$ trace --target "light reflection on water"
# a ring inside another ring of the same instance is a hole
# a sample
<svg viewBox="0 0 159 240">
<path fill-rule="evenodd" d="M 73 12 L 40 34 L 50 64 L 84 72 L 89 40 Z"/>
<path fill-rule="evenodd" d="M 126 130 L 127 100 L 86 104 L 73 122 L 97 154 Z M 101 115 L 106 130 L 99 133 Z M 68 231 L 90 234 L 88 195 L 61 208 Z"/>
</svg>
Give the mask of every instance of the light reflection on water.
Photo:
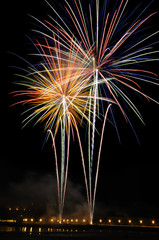
<svg viewBox="0 0 159 240">
<path fill-rule="evenodd" d="M 66 239 L 70 240 L 70 238 L 73 240 L 80 240 L 84 238 L 84 239 L 91 240 L 96 240 L 100 238 L 102 240 L 124 240 L 125 238 L 133 240 L 158 240 L 159 238 L 159 232 L 136 231 L 126 230 L 128 231 L 114 230 L 116 229 L 112 230 L 90 229 L 85 229 L 67 228 L 63 228 L 61 225 L 61 228 L 53 227 L 48 227 L 26 226 L 17 227 L 4 226 L 0 226 L 0 239 L 7 240 L 13 240 L 17 239 L 24 240 L 28 239 L 29 240 L 35 240 L 35 236 L 37 239 L 41 239 L 50 240 L 57 240 Z"/>
<path fill-rule="evenodd" d="M 4 226 L 0 226 L 0 232 L 26 232 L 32 234 L 30 233 L 35 232 L 41 234 L 43 231 L 43 233 L 56 232 L 76 232 L 77 234 L 78 230 L 76 229 L 71 229 L 59 228 L 55 228 L 47 227 L 49 228 L 43 227 L 44 228 L 40 227 L 34 227 L 30 226 L 26 227 L 27 226 L 20 227 L 16 227 Z M 82 231 L 83 232 L 85 232 L 84 228 Z"/>
<path fill-rule="evenodd" d="M 15 232 L 16 230 L 16 228 L 15 227 L 5 226 L 0 226 L 0 232 Z"/>
</svg>

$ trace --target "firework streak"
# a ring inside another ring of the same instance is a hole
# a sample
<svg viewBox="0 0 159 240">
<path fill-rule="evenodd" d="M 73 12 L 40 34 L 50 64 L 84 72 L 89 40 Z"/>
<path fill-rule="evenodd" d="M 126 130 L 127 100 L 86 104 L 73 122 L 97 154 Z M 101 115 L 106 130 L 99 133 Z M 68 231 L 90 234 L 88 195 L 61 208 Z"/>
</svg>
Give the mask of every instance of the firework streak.
<svg viewBox="0 0 159 240">
<path fill-rule="evenodd" d="M 55 161 L 57 181 L 58 194 L 59 216 L 61 221 L 63 211 L 65 196 L 68 171 L 70 140 L 70 130 L 72 131 L 72 135 L 74 139 L 74 128 L 76 131 L 79 143 L 86 186 L 88 197 L 88 187 L 85 164 L 78 126 L 85 120 L 91 125 L 91 122 L 88 116 L 92 115 L 94 111 L 93 105 L 90 102 L 88 107 L 88 103 L 91 98 L 93 102 L 95 98 L 89 94 L 94 82 L 91 81 L 92 75 L 92 63 L 74 43 L 73 38 L 69 48 L 64 48 L 59 40 L 58 41 L 54 35 L 52 42 L 52 46 L 49 45 L 47 40 L 44 36 L 45 44 L 41 44 L 37 41 L 35 45 L 39 52 L 38 54 L 45 60 L 38 65 L 34 66 L 30 65 L 26 75 L 18 75 L 25 80 L 17 83 L 25 87 L 25 90 L 22 90 L 13 92 L 14 96 L 25 96 L 26 99 L 18 102 L 15 104 L 29 104 L 31 107 L 24 112 L 24 114 L 30 111 L 32 113 L 23 120 L 24 126 L 34 119 L 36 123 L 45 121 L 45 130 L 51 135 L 55 156 Z M 61 134 L 61 156 L 60 169 L 59 167 L 55 141 L 55 138 L 60 128 Z M 99 98 L 103 101 L 112 101 L 103 96 Z M 54 128 L 54 134 L 52 131 Z"/>
<path fill-rule="evenodd" d="M 43 45 L 38 42 L 35 44 L 38 54 L 33 54 L 42 57 L 44 62 L 35 66 L 31 65 L 26 76 L 22 76 L 26 81 L 20 83 L 28 90 L 14 92 L 14 95 L 24 95 L 28 97 L 27 99 L 19 102 L 19 103 L 32 105 L 29 111 L 33 111 L 24 121 L 24 126 L 36 117 L 38 122 L 46 121 L 44 130 L 48 130 L 52 137 L 55 156 L 60 217 L 62 217 L 66 188 L 68 169 L 70 141 L 71 131 L 74 139 L 74 128 L 76 131 L 80 149 L 90 215 L 90 223 L 93 223 L 93 219 L 98 178 L 101 150 L 105 125 L 108 113 L 111 115 L 109 121 L 115 128 L 120 141 L 118 130 L 114 115 L 114 106 L 118 106 L 127 123 L 129 123 L 137 137 L 130 120 L 127 115 L 126 110 L 129 109 L 144 123 L 142 116 L 132 100 L 134 93 L 143 97 L 150 101 L 158 102 L 143 92 L 139 83 L 150 83 L 158 85 L 158 75 L 149 70 L 145 70 L 143 63 L 153 62 L 158 60 L 155 56 L 159 51 L 154 50 L 154 46 L 159 42 L 150 42 L 151 39 L 159 33 L 158 31 L 142 36 L 142 32 L 147 21 L 157 13 L 155 12 L 149 15 L 145 18 L 142 18 L 148 6 L 135 18 L 136 7 L 130 15 L 125 13 L 128 6 L 128 0 L 114 0 L 114 5 L 110 8 L 107 0 L 103 1 L 88 1 L 87 7 L 81 0 L 72 0 L 72 6 L 70 1 L 65 0 L 64 6 L 60 13 L 48 2 L 46 1 L 56 17 L 49 16 L 51 20 L 41 21 L 33 17 L 46 31 L 35 30 L 36 33 L 42 35 L 44 39 Z M 85 120 L 88 126 L 88 171 L 87 171 L 79 133 L 78 126 Z M 103 118 L 103 125 L 99 147 L 98 158 L 95 165 L 94 162 L 95 135 L 97 132 L 96 125 L 97 119 Z M 61 170 L 59 175 L 59 170 L 56 151 L 55 138 L 60 125 L 61 127 Z M 93 169 L 95 169 L 95 179 L 93 179 Z M 84 7 L 87 9 L 84 13 Z"/>
<path fill-rule="evenodd" d="M 103 1 L 100 6 L 100 1 L 96 0 L 94 6 L 92 2 L 88 2 L 89 8 L 88 13 L 84 12 L 82 4 L 82 1 L 73 0 L 73 6 L 66 0 L 65 10 L 70 18 L 70 22 L 73 26 L 72 31 L 68 26 L 55 9 L 48 3 L 58 18 L 58 22 L 51 17 L 53 24 L 47 21 L 45 23 L 48 30 L 52 29 L 56 30 L 56 34 L 59 34 L 63 41 L 65 46 L 68 46 L 74 31 L 75 33 L 74 42 L 80 50 L 93 63 L 92 72 L 92 80 L 94 83 L 90 92 L 90 97 L 91 95 L 89 106 L 93 105 L 92 114 L 89 114 L 89 121 L 93 123 L 88 128 L 88 141 L 89 193 L 90 223 L 92 222 L 95 202 L 94 202 L 96 190 L 97 177 L 95 180 L 94 189 L 94 194 L 92 191 L 92 179 L 93 163 L 96 122 L 97 112 L 99 112 L 99 97 L 103 93 L 113 99 L 119 107 L 125 119 L 130 125 L 131 127 L 133 127 L 123 107 L 130 108 L 143 123 L 143 118 L 135 105 L 132 101 L 129 96 L 128 90 L 131 90 L 144 97 L 148 100 L 156 101 L 141 91 L 139 82 L 150 82 L 157 85 L 158 77 L 156 74 L 141 67 L 141 63 L 145 63 L 158 60 L 151 55 L 159 52 L 152 49 L 156 42 L 149 43 L 147 42 L 159 32 L 157 31 L 142 38 L 141 34 L 139 35 L 142 26 L 144 26 L 146 21 L 147 21 L 157 13 L 153 13 L 142 19 L 139 19 L 147 9 L 148 5 L 135 20 L 134 19 L 128 28 L 127 23 L 131 20 L 132 14 L 128 15 L 127 18 L 123 16 L 128 4 L 128 0 L 114 1 L 114 7 L 113 11 L 109 11 L 109 6 L 107 1 Z M 112 109 L 111 111 L 112 119 L 112 123 L 115 127 L 119 138 L 118 131 Z M 96 173 L 100 167 L 97 163 Z M 135 14 L 136 8 L 133 13 Z"/>
</svg>

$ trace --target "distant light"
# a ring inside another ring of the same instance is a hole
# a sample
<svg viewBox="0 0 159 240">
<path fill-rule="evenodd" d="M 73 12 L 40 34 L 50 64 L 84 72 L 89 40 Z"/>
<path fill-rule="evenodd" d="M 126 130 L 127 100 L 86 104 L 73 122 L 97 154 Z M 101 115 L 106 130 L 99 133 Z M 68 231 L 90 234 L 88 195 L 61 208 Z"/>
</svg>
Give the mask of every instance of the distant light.
<svg viewBox="0 0 159 240">
<path fill-rule="evenodd" d="M 24 221 L 22 222 L 27 222 L 29 220 L 26 218 L 22 220 Z"/>
<path fill-rule="evenodd" d="M 99 222 L 102 223 L 102 219 L 99 219 Z"/>
<path fill-rule="evenodd" d="M 41 232 L 41 228 L 39 228 L 39 234 Z"/>
<path fill-rule="evenodd" d="M 75 222 L 78 222 L 78 219 L 75 219 Z"/>
<path fill-rule="evenodd" d="M 67 219 L 67 222 L 69 222 L 69 219 Z"/>
<path fill-rule="evenodd" d="M 73 222 L 73 219 L 71 219 L 71 222 Z"/>
<path fill-rule="evenodd" d="M 152 224 L 155 224 L 155 222 L 156 221 L 152 220 Z"/>
<path fill-rule="evenodd" d="M 86 219 L 83 219 L 84 224 L 86 221 Z"/>
<path fill-rule="evenodd" d="M 9 219 L 5 220 L 1 220 L 1 222 L 5 222 L 12 223 L 17 221 L 12 219 Z"/>
<path fill-rule="evenodd" d="M 42 222 L 43 221 L 41 217 L 39 220 L 39 222 Z"/>
<path fill-rule="evenodd" d="M 64 222 L 67 220 L 63 219 L 63 223 Z"/>
<path fill-rule="evenodd" d="M 140 224 L 144 223 L 143 222 L 143 220 L 140 220 Z"/>
<path fill-rule="evenodd" d="M 55 220 L 51 219 L 51 223 L 52 222 Z"/>
<path fill-rule="evenodd" d="M 127 221 L 131 224 L 133 222 L 130 220 Z"/>
<path fill-rule="evenodd" d="M 16 211 L 20 210 L 18 209 L 20 208 L 16 208 Z"/>
<path fill-rule="evenodd" d="M 31 218 L 31 222 L 35 221 L 33 220 L 35 219 Z"/>
<path fill-rule="evenodd" d="M 9 211 L 13 210 L 11 209 L 13 208 L 9 208 Z"/>
<path fill-rule="evenodd" d="M 121 220 L 119 218 L 118 223 L 121 223 Z"/>
<path fill-rule="evenodd" d="M 31 233 L 33 228 L 31 227 L 30 227 L 30 231 Z"/>
<path fill-rule="evenodd" d="M 111 223 L 111 219 L 109 219 L 108 222 Z"/>
</svg>

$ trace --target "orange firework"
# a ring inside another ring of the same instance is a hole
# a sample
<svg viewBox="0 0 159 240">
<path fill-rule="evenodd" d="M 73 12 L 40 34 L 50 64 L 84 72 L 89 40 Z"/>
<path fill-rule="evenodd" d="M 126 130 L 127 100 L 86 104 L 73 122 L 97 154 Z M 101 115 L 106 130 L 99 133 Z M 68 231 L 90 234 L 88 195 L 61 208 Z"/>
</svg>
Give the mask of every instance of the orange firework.
<svg viewBox="0 0 159 240">
<path fill-rule="evenodd" d="M 76 131 L 79 143 L 83 167 L 85 178 L 85 182 L 87 190 L 87 197 L 88 195 L 88 188 L 85 165 L 80 137 L 78 129 L 78 125 L 82 123 L 84 119 L 90 124 L 90 115 L 93 111 L 93 104 L 88 100 L 94 97 L 91 95 L 92 81 L 92 74 L 93 62 L 84 53 L 81 48 L 77 46 L 72 38 L 69 49 L 65 47 L 65 49 L 58 38 L 58 41 L 53 33 L 53 44 L 52 48 L 45 37 L 45 44 L 40 44 L 37 40 L 36 48 L 38 48 L 40 57 L 42 57 L 44 61 L 35 67 L 32 64 L 27 75 L 19 75 L 26 80 L 18 83 L 26 88 L 23 90 L 13 92 L 14 96 L 25 96 L 26 99 L 18 102 L 18 103 L 30 105 L 29 109 L 24 112 L 25 113 L 31 112 L 32 113 L 23 120 L 24 126 L 36 118 L 36 123 L 45 121 L 45 126 L 44 130 L 51 134 L 54 149 L 57 180 L 60 220 L 62 217 L 63 210 L 66 188 L 69 158 L 70 138 L 70 129 L 75 129 Z M 60 165 L 61 169 L 59 175 L 59 169 L 56 150 L 55 137 L 61 125 L 61 161 Z M 107 101 L 107 98 L 100 97 L 98 98 Z M 52 131 L 54 128 L 54 135 Z M 65 147 L 67 142 L 67 148 Z"/>
<path fill-rule="evenodd" d="M 28 97 L 24 100 L 17 103 L 27 104 L 31 105 L 30 111 L 34 111 L 23 121 L 25 125 L 35 118 L 37 119 L 36 122 L 46 121 L 45 126 L 45 130 L 50 129 L 54 126 L 56 135 L 60 122 L 64 120 L 65 124 L 65 128 L 67 131 L 68 125 L 76 126 L 76 123 L 81 123 L 81 117 L 88 120 L 87 115 L 88 111 L 86 105 L 90 91 L 90 78 L 91 78 L 89 66 L 91 63 L 82 58 L 81 54 L 75 50 L 72 45 L 69 52 L 64 52 L 60 50 L 59 41 L 57 47 L 57 42 L 55 38 L 55 45 L 52 49 L 48 44 L 45 46 L 38 43 L 38 45 L 42 51 L 42 55 L 45 55 L 45 62 L 40 64 L 40 69 L 32 68 L 29 74 L 25 76 L 21 76 L 27 81 L 18 83 L 24 85 L 26 89 L 24 90 L 14 92 L 14 96 L 23 95 Z M 48 50 L 50 55 L 47 54 Z"/>
</svg>

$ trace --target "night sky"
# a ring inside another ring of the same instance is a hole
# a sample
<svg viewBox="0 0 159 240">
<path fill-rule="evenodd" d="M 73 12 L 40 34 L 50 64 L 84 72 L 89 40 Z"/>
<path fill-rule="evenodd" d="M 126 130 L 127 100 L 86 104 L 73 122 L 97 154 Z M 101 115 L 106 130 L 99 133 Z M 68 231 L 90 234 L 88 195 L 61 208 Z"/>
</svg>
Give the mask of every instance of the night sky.
<svg viewBox="0 0 159 240">
<path fill-rule="evenodd" d="M 29 17 L 29 14 L 37 17 L 41 19 L 46 19 L 48 12 L 51 12 L 44 0 L 24 1 L 19 1 L 18 0 L 3 3 L 4 18 L 1 22 L 3 32 L 2 36 L 4 43 L 1 47 L 2 52 L 5 48 L 4 66 L 1 70 L 1 90 L 3 98 L 1 100 L 1 141 L 0 164 L 0 187 L 1 191 L 0 200 L 0 204 L 6 203 L 11 204 L 17 201 L 17 205 L 22 204 L 23 200 L 27 198 L 31 201 L 39 201 L 39 197 L 47 202 L 49 197 L 56 203 L 56 195 L 54 155 L 50 140 L 43 146 L 45 135 L 43 131 L 43 125 L 38 124 L 34 128 L 32 123 L 22 130 L 22 123 L 23 117 L 21 114 L 24 110 L 22 106 L 10 107 L 16 100 L 7 94 L 17 88 L 12 83 L 17 80 L 15 74 L 19 70 L 10 66 L 17 66 L 28 67 L 15 56 L 8 52 L 12 52 L 25 58 L 28 58 L 27 54 L 32 51 L 32 47 L 26 35 L 32 37 L 31 29 L 36 29 L 35 21 Z M 159 217 L 159 197 L 158 193 L 159 179 L 159 157 L 158 153 L 159 145 L 159 106 L 155 103 L 146 101 L 144 98 L 137 97 L 135 103 L 139 109 L 145 121 L 145 126 L 130 112 L 132 122 L 140 142 L 138 143 L 131 129 L 125 121 L 120 111 L 116 109 L 115 115 L 121 139 L 121 143 L 119 143 L 115 129 L 108 123 L 106 127 L 103 144 L 99 177 L 96 202 L 97 206 L 95 214 L 103 214 L 101 209 L 104 209 L 103 213 L 111 215 L 116 214 L 155 217 Z M 66 209 L 73 203 L 86 207 L 86 198 L 83 174 L 79 148 L 76 142 L 71 141 L 69 173 L 68 178 L 69 182 L 66 197 Z M 143 90 L 159 101 L 158 92 L 159 88 L 146 84 Z M 159 13 L 149 23 L 157 30 L 156 24 L 159 17 Z M 147 12 L 147 14 L 157 10 L 157 0 L 156 0 Z M 152 64 L 151 69 L 159 75 L 158 62 Z M 82 129 L 81 133 L 84 143 L 85 133 Z M 139 1 L 129 0 L 135 6 Z M 54 197 L 51 197 L 52 190 Z"/>
</svg>

